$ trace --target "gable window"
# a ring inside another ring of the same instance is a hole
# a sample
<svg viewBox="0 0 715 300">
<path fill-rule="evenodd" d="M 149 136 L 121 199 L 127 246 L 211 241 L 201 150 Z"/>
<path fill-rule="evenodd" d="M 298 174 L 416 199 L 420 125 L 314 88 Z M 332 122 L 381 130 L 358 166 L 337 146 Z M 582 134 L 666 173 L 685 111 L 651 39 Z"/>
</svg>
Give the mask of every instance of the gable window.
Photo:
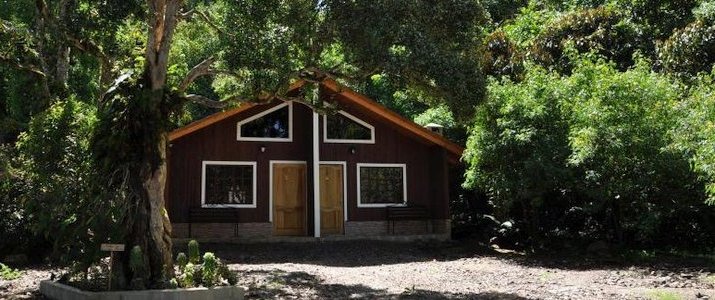
<svg viewBox="0 0 715 300">
<path fill-rule="evenodd" d="M 374 131 L 374 127 L 354 116 L 342 111 L 337 113 L 323 116 L 323 138 L 325 143 L 367 143 L 371 144 L 375 143 Z"/>
<path fill-rule="evenodd" d="M 289 142 L 292 138 L 292 103 L 284 103 L 256 115 L 239 122 L 237 125 L 237 140 L 250 141 L 268 141 Z"/>
<path fill-rule="evenodd" d="M 256 162 L 211 161 L 204 161 L 202 168 L 202 207 L 222 207 L 245 208 L 256 208 Z"/>
<path fill-rule="evenodd" d="M 357 163 L 357 173 L 358 207 L 373 207 L 402 206 L 406 205 L 407 200 L 406 193 L 406 164 L 367 164 Z"/>
</svg>

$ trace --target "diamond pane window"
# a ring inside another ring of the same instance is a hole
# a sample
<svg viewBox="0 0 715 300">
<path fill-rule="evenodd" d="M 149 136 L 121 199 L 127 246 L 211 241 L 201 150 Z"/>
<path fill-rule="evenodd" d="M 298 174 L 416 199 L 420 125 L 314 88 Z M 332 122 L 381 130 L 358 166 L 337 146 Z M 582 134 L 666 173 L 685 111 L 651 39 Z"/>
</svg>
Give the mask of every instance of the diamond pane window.
<svg viewBox="0 0 715 300">
<path fill-rule="evenodd" d="M 405 165 L 397 164 L 358 164 L 358 188 L 359 192 L 358 199 L 358 206 L 369 207 L 378 207 L 400 205 L 406 204 L 406 186 Z"/>
</svg>

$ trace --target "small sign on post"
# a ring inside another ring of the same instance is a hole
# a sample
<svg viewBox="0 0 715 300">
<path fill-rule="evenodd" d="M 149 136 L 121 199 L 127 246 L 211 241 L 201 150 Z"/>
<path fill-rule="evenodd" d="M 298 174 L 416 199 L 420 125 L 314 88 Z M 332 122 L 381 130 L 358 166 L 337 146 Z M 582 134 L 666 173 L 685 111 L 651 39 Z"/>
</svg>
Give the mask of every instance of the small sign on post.
<svg viewBox="0 0 715 300">
<path fill-rule="evenodd" d="M 109 251 L 110 253 L 109 269 L 108 282 L 108 291 L 111 290 L 112 272 L 113 261 L 114 253 L 117 252 L 121 252 L 125 250 L 125 245 L 123 244 L 101 244 L 100 248 L 102 252 L 103 251 Z"/>
</svg>

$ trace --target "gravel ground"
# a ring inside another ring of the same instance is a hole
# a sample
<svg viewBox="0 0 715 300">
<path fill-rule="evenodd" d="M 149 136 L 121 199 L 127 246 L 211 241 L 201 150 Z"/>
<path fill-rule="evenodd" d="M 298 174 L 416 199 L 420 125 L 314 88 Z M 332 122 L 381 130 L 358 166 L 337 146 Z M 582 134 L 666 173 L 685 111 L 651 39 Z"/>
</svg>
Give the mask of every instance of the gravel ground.
<svg viewBox="0 0 715 300">
<path fill-rule="evenodd" d="M 231 268 L 239 272 L 240 284 L 249 287 L 248 299 L 278 298 L 309 299 L 327 298 L 390 299 L 650 299 L 715 299 L 715 269 L 705 268 L 703 262 L 691 261 L 661 262 L 637 265 L 630 265 L 615 261 L 574 259 L 534 258 L 475 249 L 461 244 L 405 244 L 366 242 L 294 244 L 220 245 L 205 245 L 231 264 Z"/>
<path fill-rule="evenodd" d="M 202 245 L 202 251 L 213 251 L 239 273 L 240 285 L 248 286 L 247 299 L 426 299 L 711 299 L 715 300 L 715 268 L 702 261 L 670 260 L 633 265 L 613 260 L 575 258 L 527 257 L 512 253 L 499 253 L 456 243 L 431 244 L 417 243 L 352 242 L 290 244 Z M 0 299 L 28 299 L 39 298 L 37 291 L 40 280 L 48 278 L 57 269 L 41 268 L 25 268 L 21 279 L 10 281 L 0 281 Z"/>
</svg>

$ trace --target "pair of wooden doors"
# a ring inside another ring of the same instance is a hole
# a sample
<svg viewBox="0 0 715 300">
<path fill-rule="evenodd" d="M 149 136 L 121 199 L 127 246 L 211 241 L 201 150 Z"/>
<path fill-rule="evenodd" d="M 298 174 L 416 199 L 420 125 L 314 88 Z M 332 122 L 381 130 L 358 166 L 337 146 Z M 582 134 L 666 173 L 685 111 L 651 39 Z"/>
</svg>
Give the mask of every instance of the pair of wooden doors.
<svg viewBox="0 0 715 300">
<path fill-rule="evenodd" d="M 272 169 L 273 229 L 275 235 L 290 235 L 297 236 L 306 235 L 307 229 L 307 167 L 305 163 L 274 163 Z M 319 172 L 320 186 L 320 202 L 321 234 L 343 234 L 343 222 L 344 170 L 343 165 L 321 164 Z"/>
</svg>

